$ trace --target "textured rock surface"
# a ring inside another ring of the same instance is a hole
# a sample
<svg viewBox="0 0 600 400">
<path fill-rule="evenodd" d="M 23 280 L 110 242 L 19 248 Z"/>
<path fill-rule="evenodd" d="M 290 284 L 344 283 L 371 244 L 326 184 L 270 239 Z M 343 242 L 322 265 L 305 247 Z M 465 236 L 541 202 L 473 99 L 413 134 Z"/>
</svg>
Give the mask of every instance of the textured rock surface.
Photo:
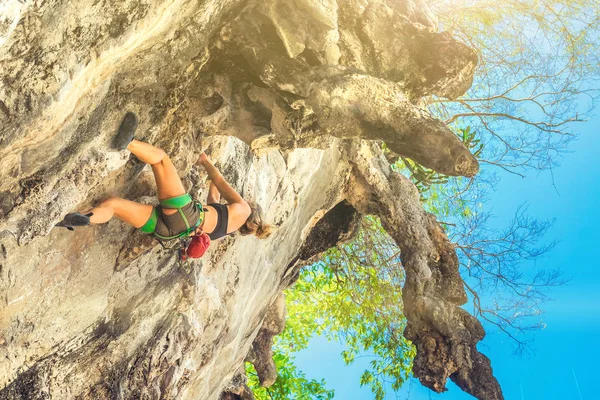
<svg viewBox="0 0 600 400">
<path fill-rule="evenodd" d="M 274 336 L 282 333 L 285 327 L 285 298 L 282 292 L 268 310 L 263 322 L 262 326 L 253 342 L 252 347 L 247 357 L 247 361 L 251 362 L 255 367 L 258 374 L 259 381 L 262 386 L 268 387 L 274 384 L 277 377 L 276 367 L 273 358 L 272 346 Z"/>
<path fill-rule="evenodd" d="M 7 0 L 0 14 L 0 363 L 0 399 L 29 398 L 217 399 L 224 390 L 238 399 L 249 395 L 233 383 L 246 357 L 271 368 L 256 346 L 282 327 L 266 317 L 287 285 L 294 281 L 300 267 L 325 248 L 351 236 L 357 212 L 377 214 L 400 247 L 406 271 L 405 306 L 409 322 L 406 334 L 418 347 L 414 372 L 426 386 L 441 392 L 448 377 L 480 399 L 499 399 L 503 397 L 486 358 L 475 349 L 484 332 L 479 322 L 458 307 L 465 301 L 453 248 L 434 219 L 423 212 L 413 184 L 391 171 L 376 143 L 384 139 L 394 151 L 447 174 L 472 176 L 478 169 L 476 160 L 445 126 L 415 105 L 427 93 L 456 98 L 470 86 L 477 59 L 474 51 L 435 29 L 435 21 L 420 1 L 353 0 L 345 1 L 128 0 L 121 2 Z M 190 191 L 203 200 L 206 194 L 203 172 L 191 167 L 199 149 L 207 147 L 227 178 L 246 197 L 259 201 L 278 230 L 268 239 L 230 237 L 213 246 L 207 256 L 182 269 L 174 255 L 119 221 L 69 232 L 52 228 L 65 214 L 111 195 L 152 203 L 155 189 L 150 171 L 126 153 L 107 149 L 125 109 L 140 114 L 140 138 L 163 148 L 170 154 Z"/>
</svg>

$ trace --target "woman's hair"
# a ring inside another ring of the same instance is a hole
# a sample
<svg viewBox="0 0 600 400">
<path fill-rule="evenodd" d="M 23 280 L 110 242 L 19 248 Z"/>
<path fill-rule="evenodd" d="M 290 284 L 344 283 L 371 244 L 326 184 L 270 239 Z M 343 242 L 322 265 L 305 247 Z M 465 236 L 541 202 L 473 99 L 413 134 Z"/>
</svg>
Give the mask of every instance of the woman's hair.
<svg viewBox="0 0 600 400">
<path fill-rule="evenodd" d="M 266 223 L 263 211 L 261 207 L 256 202 L 252 201 L 247 201 L 251 209 L 251 213 L 244 224 L 239 228 L 239 232 L 243 235 L 253 234 L 262 239 L 268 237 L 272 232 L 272 226 Z"/>
</svg>

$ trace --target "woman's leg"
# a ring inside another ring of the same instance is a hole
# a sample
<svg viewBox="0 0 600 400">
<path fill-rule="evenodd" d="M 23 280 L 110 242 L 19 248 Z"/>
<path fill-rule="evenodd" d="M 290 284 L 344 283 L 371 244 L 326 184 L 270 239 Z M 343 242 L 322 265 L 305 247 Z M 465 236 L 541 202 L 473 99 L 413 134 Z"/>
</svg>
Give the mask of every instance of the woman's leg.
<svg viewBox="0 0 600 400">
<path fill-rule="evenodd" d="M 90 217 L 90 222 L 96 224 L 107 222 L 114 216 L 136 228 L 142 227 L 149 219 L 153 210 L 153 206 L 139 203 L 116 197 L 111 197 L 90 210 L 83 212 L 83 214 L 92 213 L 94 214 Z"/>
<path fill-rule="evenodd" d="M 127 147 L 136 157 L 142 161 L 151 165 L 155 178 L 159 200 L 162 200 L 183 195 L 187 193 L 184 188 L 177 171 L 167 154 L 161 149 L 144 142 L 139 141 L 134 139 Z M 177 211 L 166 209 L 166 215 Z"/>
</svg>

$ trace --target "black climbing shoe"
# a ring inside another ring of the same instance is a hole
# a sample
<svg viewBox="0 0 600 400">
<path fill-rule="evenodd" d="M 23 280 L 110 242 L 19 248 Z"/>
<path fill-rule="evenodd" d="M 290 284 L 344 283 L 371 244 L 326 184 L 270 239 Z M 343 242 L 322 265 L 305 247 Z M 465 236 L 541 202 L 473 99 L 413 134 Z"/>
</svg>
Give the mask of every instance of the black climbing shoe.
<svg viewBox="0 0 600 400">
<path fill-rule="evenodd" d="M 137 118 L 135 114 L 131 112 L 127 112 L 120 126 L 116 135 L 113 140 L 112 144 L 113 148 L 120 150 L 126 149 L 129 143 L 133 140 L 135 131 L 137 127 L 138 123 Z"/>
<path fill-rule="evenodd" d="M 84 215 L 78 212 L 67 214 L 62 221 L 55 225 L 59 227 L 64 227 L 69 230 L 73 231 L 75 226 L 85 226 L 90 224 L 90 218 L 94 213 L 89 213 Z"/>
</svg>

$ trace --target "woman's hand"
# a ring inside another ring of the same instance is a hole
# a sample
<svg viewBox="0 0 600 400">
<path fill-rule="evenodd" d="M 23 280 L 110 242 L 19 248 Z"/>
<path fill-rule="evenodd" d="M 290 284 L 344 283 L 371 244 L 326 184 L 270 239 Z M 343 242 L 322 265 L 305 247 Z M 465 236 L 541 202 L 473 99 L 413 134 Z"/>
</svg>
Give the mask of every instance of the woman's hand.
<svg viewBox="0 0 600 400">
<path fill-rule="evenodd" d="M 208 163 L 208 158 L 206 154 L 203 152 L 202 152 L 199 157 L 196 163 L 198 165 L 204 165 L 207 161 Z"/>
</svg>

